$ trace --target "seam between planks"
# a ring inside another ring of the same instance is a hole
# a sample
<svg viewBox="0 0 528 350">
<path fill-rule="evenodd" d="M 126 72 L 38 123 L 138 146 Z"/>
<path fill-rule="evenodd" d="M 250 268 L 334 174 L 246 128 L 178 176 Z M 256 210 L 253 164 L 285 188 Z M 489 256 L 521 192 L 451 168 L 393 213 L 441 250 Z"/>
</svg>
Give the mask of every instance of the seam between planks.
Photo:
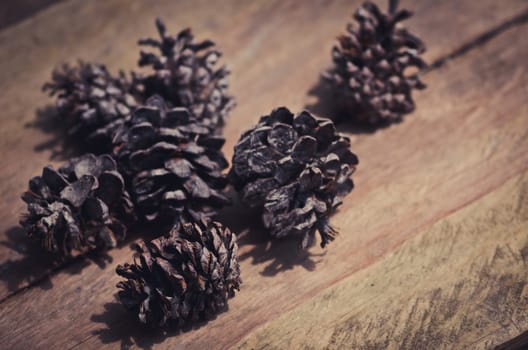
<svg viewBox="0 0 528 350">
<path fill-rule="evenodd" d="M 396 246 L 396 250 L 410 239 L 417 237 L 428 228 L 441 221 L 446 219 L 463 209 L 478 201 L 487 195 L 501 188 L 505 183 L 522 174 L 528 172 L 528 166 L 524 167 L 524 168 L 508 177 L 488 191 L 477 194 L 471 199 L 465 202 L 441 216 L 430 220 L 415 228 L 419 233 L 402 242 Z M 375 264 L 370 264 L 350 272 L 336 279 L 325 286 L 307 296 L 307 300 L 316 296 L 348 278 L 354 274 Z M 231 349 L 245 339 L 247 335 L 244 335 L 235 340 L 226 347 Z M 251 332 L 280 317 L 279 316 L 269 320 L 264 321 L 254 327 Z M 303 302 L 299 302 L 289 308 L 284 310 L 287 313 L 292 311 L 301 305 Z M 375 263 L 380 261 L 381 259 L 375 262 Z M 86 339 L 82 341 L 83 343 Z"/>
<path fill-rule="evenodd" d="M 504 21 L 479 35 L 448 54 L 435 59 L 422 73 L 424 75 L 443 66 L 450 61 L 455 60 L 474 50 L 481 46 L 486 44 L 502 34 L 519 26 L 528 24 L 528 9 L 514 17 Z M 12 292 L 0 300 L 0 305 L 10 299 L 38 285 L 43 281 L 70 267 L 74 266 L 79 263 L 87 261 L 85 257 L 81 256 L 69 262 L 57 266 L 41 276 L 41 277 L 31 282 L 26 286 Z M 456 209 L 458 210 L 472 203 L 471 201 Z M 75 348 L 78 344 L 71 347 L 70 349 Z M 444 218 L 438 218 L 435 222 Z M 447 216 L 452 215 L 451 211 Z M 84 340 L 81 343 L 90 338 L 89 337 Z M 34 17 L 34 15 L 28 18 Z M 426 224 L 432 224 L 430 222 Z"/>
<path fill-rule="evenodd" d="M 95 336 L 94 334 L 90 334 L 90 335 L 86 337 L 80 341 L 76 344 L 75 344 L 65 350 L 71 350 L 75 348 L 77 348 Z"/>
<path fill-rule="evenodd" d="M 451 216 L 462 209 L 465 208 L 478 201 L 487 195 L 501 188 L 505 183 L 522 174 L 528 172 L 528 165 L 525 167 L 508 177 L 492 188 L 488 191 L 479 193 L 472 198 L 446 213 L 445 214 L 432 219 L 415 228 L 414 230 L 420 232 L 411 238 L 412 238 L 417 236 L 429 227 L 433 226 L 434 224 Z M 374 264 L 370 264 L 350 272 L 332 281 L 323 287 L 310 293 L 304 300 L 308 300 L 318 295 L 324 291 L 336 285 L 359 271 L 360 271 Z M 226 349 L 231 349 L 245 339 L 247 335 L 239 336 L 226 346 Z M 97 335 L 95 334 L 91 334 L 77 343 L 68 348 L 67 350 L 71 350 L 77 348 L 84 343 Z M 262 327 L 266 324 L 275 320 L 280 316 L 259 323 L 250 330 L 248 334 Z M 305 301 L 301 301 L 292 305 L 288 308 L 284 309 L 285 313 L 290 312 L 300 306 Z M 400 243 L 397 248 L 404 244 L 407 240 Z M 116 324 L 120 324 L 124 321 L 121 321 Z"/>
</svg>

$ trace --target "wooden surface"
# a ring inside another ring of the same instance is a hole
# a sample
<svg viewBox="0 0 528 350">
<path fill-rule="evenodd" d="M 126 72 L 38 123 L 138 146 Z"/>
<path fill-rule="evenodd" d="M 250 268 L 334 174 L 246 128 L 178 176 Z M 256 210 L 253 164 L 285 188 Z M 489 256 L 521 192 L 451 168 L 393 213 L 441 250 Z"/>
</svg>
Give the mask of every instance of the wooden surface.
<svg viewBox="0 0 528 350">
<path fill-rule="evenodd" d="M 48 6 L 61 0 L 3 0 L 0 4 L 0 29 L 7 27 L 27 18 Z"/>
<path fill-rule="evenodd" d="M 524 348 L 528 326 L 528 42 L 528 0 L 401 1 L 404 6 L 412 6 L 417 15 L 406 24 L 428 44 L 427 61 L 437 63 L 423 77 L 429 89 L 416 94 L 417 111 L 400 124 L 367 135 L 342 124 L 340 130 L 351 135 L 353 151 L 360 157 L 355 189 L 332 220 L 342 233 L 325 251 L 315 246 L 306 255 L 295 252 L 296 241 L 268 242 L 255 214 L 239 204 L 225 210 L 219 218 L 240 234 L 241 266 L 244 284 L 227 311 L 214 320 L 189 331 L 163 333 L 142 328 L 115 302 L 116 265 L 131 260 L 131 249 L 126 245 L 110 252 L 106 258 L 88 257 L 57 266 L 28 242 L 16 225 L 23 206 L 18 198 L 28 179 L 48 163 L 58 164 L 67 153 L 38 109 L 52 102 L 39 91 L 54 65 L 79 58 L 106 63 L 112 69 L 134 67 L 137 56 L 136 38 L 154 34 L 153 19 L 161 14 L 172 32 L 190 25 L 198 38 L 212 37 L 224 51 L 223 61 L 232 67 L 231 90 L 239 102 L 225 129 L 227 139 L 225 151 L 229 159 L 239 134 L 274 107 L 285 105 L 296 111 L 308 105 L 323 116 L 330 106 L 309 91 L 317 91 L 318 73 L 330 63 L 329 50 L 359 1 L 179 1 L 93 1 L 69 0 L 50 7 L 22 22 L 0 31 L 0 146 L 3 152 L 0 165 L 0 349 L 103 349 L 110 348 L 201 349 L 205 348 L 276 349 L 310 348 L 317 349 L 461 349 Z"/>
</svg>

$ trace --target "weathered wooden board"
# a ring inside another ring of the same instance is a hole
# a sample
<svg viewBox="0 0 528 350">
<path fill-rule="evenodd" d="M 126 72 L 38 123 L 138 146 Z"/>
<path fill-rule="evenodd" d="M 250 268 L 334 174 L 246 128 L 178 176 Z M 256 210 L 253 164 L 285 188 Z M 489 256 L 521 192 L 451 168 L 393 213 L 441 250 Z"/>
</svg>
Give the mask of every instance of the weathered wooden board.
<svg viewBox="0 0 528 350">
<path fill-rule="evenodd" d="M 153 20 L 157 15 L 163 15 L 172 30 L 191 25 L 199 37 L 214 37 L 225 51 L 225 60 L 233 67 L 232 90 L 238 99 L 238 106 L 225 130 L 227 135 L 226 154 L 230 157 L 237 136 L 260 115 L 279 105 L 299 108 L 305 104 L 308 91 L 318 83 L 318 72 L 329 64 L 329 51 L 333 43 L 332 38 L 342 30 L 351 13 L 360 1 L 312 1 L 308 2 L 288 1 L 225 1 L 220 4 L 211 4 L 207 1 L 158 2 L 122 1 L 117 0 L 100 2 L 69 1 L 53 7 L 33 19 L 0 32 L 0 60 L 3 68 L 0 72 L 0 102 L 2 126 L 0 130 L 0 143 L 6 154 L 0 161 L 0 191 L 3 200 L 0 213 L 0 300 L 35 281 L 44 281 L 50 272 L 50 260 L 39 253 L 39 249 L 28 245 L 24 236 L 17 226 L 18 217 L 24 208 L 19 196 L 28 179 L 38 173 L 43 165 L 63 159 L 65 151 L 51 125 L 42 118 L 35 119 L 36 112 L 51 102 L 40 91 L 40 87 L 49 77 L 51 69 L 60 62 L 81 58 L 106 63 L 113 69 L 134 67 L 137 57 L 136 38 L 154 33 Z M 417 4 L 416 15 L 408 25 L 424 36 L 429 48 L 426 56 L 430 62 L 450 54 L 458 48 L 523 12 L 528 6 L 526 0 L 509 0 L 500 4 L 492 0 L 480 1 L 477 7 L 473 0 L 443 2 L 424 1 Z M 446 27 L 442 21 L 449 21 L 450 25 Z M 23 159 L 23 163 L 13 161 Z"/>
<path fill-rule="evenodd" d="M 0 33 L 0 62 L 10 69 L 0 70 L 1 146 L 11 152 L 0 160 L 0 189 L 2 193 L 0 263 L 3 302 L 0 320 L 0 344 L 2 348 L 113 348 L 131 343 L 146 347 L 159 343 L 162 349 L 242 346 L 280 348 L 305 346 L 339 348 L 385 345 L 395 348 L 430 343 L 446 348 L 459 344 L 483 348 L 503 342 L 527 329 L 525 294 L 516 291 L 525 287 L 524 260 L 517 260 L 526 244 L 526 176 L 520 175 L 528 169 L 528 109 L 527 24 L 520 23 L 424 77 L 430 88 L 416 96 L 419 109 L 402 124 L 370 134 L 352 135 L 354 150 L 362 161 L 355 179 L 357 187 L 333 220 L 343 233 L 325 252 L 315 246 L 306 256 L 295 253 L 295 240 L 268 244 L 253 215 L 240 206 L 224 211 L 222 219 L 240 233 L 244 288 L 230 303 L 230 310 L 202 327 L 166 338 L 160 333 L 141 329 L 113 300 L 117 279 L 113 267 L 131 258 L 127 246 L 110 252 L 111 264 L 104 265 L 104 261 L 77 261 L 29 289 L 7 296 L 49 272 L 42 257 L 28 248 L 13 228 L 22 206 L 15 200 L 31 174 L 35 174 L 51 155 L 50 147 L 35 153 L 35 147 L 51 137 L 34 128 L 22 128 L 34 118 L 34 109 L 47 103 L 37 90 L 57 61 L 79 57 L 106 62 L 112 67 L 132 67 L 136 58 L 133 39 L 144 33 L 152 33 L 151 20 L 156 12 L 176 23 L 193 26 L 200 37 L 212 36 L 223 45 L 226 61 L 233 65 L 232 89 L 240 102 L 226 128 L 228 157 L 240 132 L 273 107 L 284 104 L 296 110 L 315 99 L 306 95 L 317 82 L 317 73 L 328 64 L 329 39 L 340 31 L 354 5 L 343 1 L 226 2 L 216 5 L 203 1 L 178 3 L 92 2 L 69 1 L 54 7 L 27 22 Z M 476 37 L 527 11 L 527 1 L 467 1 L 446 2 L 420 1 L 416 18 L 408 24 L 423 35 L 430 48 L 429 61 L 447 55 Z M 505 258 L 492 264 L 495 247 Z M 501 302 L 516 306 L 515 314 Z M 321 103 L 317 108 L 324 112 L 328 107 Z M 489 310 L 479 314 L 481 305 Z"/>
<path fill-rule="evenodd" d="M 474 203 L 437 222 L 430 228 L 375 265 L 354 274 L 249 336 L 236 348 L 243 349 L 452 349 L 489 349 L 506 340 L 516 336 L 528 327 L 528 274 L 525 267 L 528 261 L 528 173 L 515 177 Z"/>
</svg>

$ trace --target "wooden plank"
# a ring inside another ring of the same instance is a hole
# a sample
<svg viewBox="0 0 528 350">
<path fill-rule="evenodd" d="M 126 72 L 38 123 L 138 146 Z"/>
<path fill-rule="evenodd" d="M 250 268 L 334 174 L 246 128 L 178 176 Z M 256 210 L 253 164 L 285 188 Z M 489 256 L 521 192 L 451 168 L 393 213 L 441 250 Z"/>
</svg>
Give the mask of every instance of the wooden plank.
<svg viewBox="0 0 528 350">
<path fill-rule="evenodd" d="M 5 68 L 0 71 L 0 85 L 3 93 L 0 97 L 0 106 L 4 112 L 0 117 L 1 122 L 0 137 L 2 148 L 9 151 L 0 161 L 0 190 L 3 200 L 0 204 L 0 300 L 36 281 L 44 280 L 44 284 L 50 284 L 45 277 L 56 268 L 47 254 L 41 252 L 39 247 L 29 242 L 17 223 L 24 206 L 19 196 L 26 187 L 29 179 L 40 172 L 45 164 L 59 164 L 69 152 L 60 142 L 61 135 L 53 133 L 57 126 L 49 123 L 44 114 L 39 118 L 39 110 L 52 102 L 41 91 L 42 84 L 49 79 L 53 67 L 65 61 L 71 61 L 81 58 L 91 61 L 108 63 L 112 68 L 120 67 L 130 68 L 135 66 L 138 55 L 137 39 L 146 35 L 155 35 L 154 19 L 157 13 L 163 13 L 174 25 L 176 30 L 191 25 L 204 36 L 210 36 L 217 27 L 225 24 L 240 15 L 250 16 L 255 6 L 249 3 L 226 2 L 225 6 L 211 7 L 207 1 L 184 2 L 172 7 L 170 0 L 150 5 L 145 2 L 118 1 L 99 2 L 69 1 L 49 9 L 31 21 L 0 32 L 0 60 Z M 131 18 L 145 18 L 141 21 L 130 21 Z M 231 17 L 237 7 L 240 13 Z M 191 9 L 195 11 L 193 16 L 188 15 Z"/>
<path fill-rule="evenodd" d="M 235 348 L 242 349 L 425 349 L 490 349 L 528 328 L 528 275 L 526 271 L 528 260 L 528 172 L 515 177 L 480 200 L 436 223 L 423 234 L 407 242 L 399 249 L 378 263 L 351 276 L 251 335 Z"/>
<path fill-rule="evenodd" d="M 361 164 L 356 177 L 357 188 L 334 218 L 335 225 L 343 229 L 339 239 L 324 252 L 315 246 L 308 255 L 294 255 L 295 240 L 268 244 L 263 233 L 253 224 L 250 235 L 246 230 L 241 232 L 242 271 L 245 282 L 241 291 L 230 303 L 230 310 L 202 327 L 166 338 L 159 333 L 143 329 L 113 301 L 114 286 L 118 279 L 112 268 L 102 269 L 91 263 L 80 272 L 76 265 L 53 276 L 50 281 L 53 288 L 46 290 L 34 288 L 22 292 L 2 304 L 3 315 L 0 321 L 0 344 L 5 348 L 21 347 L 36 348 L 112 348 L 132 342 L 144 347 L 160 343 L 161 348 L 180 348 L 229 347 L 257 328 L 310 299 L 341 280 L 351 278 L 436 222 L 490 193 L 528 168 L 528 131 L 526 127 L 527 106 L 525 100 L 528 75 L 525 61 L 528 45 L 525 40 L 527 25 L 510 30 L 485 45 L 425 76 L 429 89 L 417 95 L 419 109 L 403 123 L 370 135 L 353 135 L 353 148 L 360 156 Z M 320 13 L 309 16 L 294 4 L 282 2 L 268 9 L 273 15 L 265 18 L 261 27 L 238 25 L 235 33 L 224 31 L 246 44 L 227 44 L 229 50 L 239 45 L 248 49 L 230 53 L 242 74 L 233 75 L 233 88 L 241 103 L 226 128 L 229 155 L 239 130 L 248 127 L 257 116 L 282 103 L 297 109 L 309 101 L 304 94 L 317 79 L 305 73 L 322 69 L 326 60 L 318 42 L 306 41 L 308 30 L 300 30 L 306 18 L 310 18 L 316 40 L 327 27 L 314 25 Z M 225 221 L 239 231 L 256 219 L 239 206 L 224 214 Z M 114 265 L 130 260 L 129 248 L 121 248 L 109 253 Z M 438 236 L 438 244 L 449 246 L 452 241 Z M 430 288 L 451 288 L 441 280 Z M 281 42 L 279 33 L 290 40 Z M 478 250 L 481 241 L 473 242 Z M 365 296 L 365 309 L 370 300 Z M 505 315 L 496 313 L 497 320 Z M 275 52 L 271 58 L 264 54 Z M 417 277 L 424 277 L 419 269 Z"/>
<path fill-rule="evenodd" d="M 115 0 L 102 2 L 69 1 L 51 8 L 27 22 L 0 32 L 0 60 L 3 68 L 0 72 L 0 101 L 2 128 L 0 132 L 2 147 L 10 152 L 0 159 L 0 192 L 4 200 L 0 205 L 0 300 L 47 275 L 53 267 L 48 258 L 35 247 L 30 245 L 16 224 L 24 206 L 18 198 L 30 177 L 38 173 L 42 166 L 50 162 L 55 163 L 64 157 L 61 146 L 53 132 L 53 125 L 41 122 L 39 127 L 33 127 L 36 110 L 50 102 L 39 90 L 42 83 L 48 79 L 51 68 L 63 60 L 70 61 L 78 57 L 107 63 L 112 68 L 120 67 L 132 68 L 137 58 L 135 42 L 137 38 L 154 32 L 152 21 L 156 14 L 163 14 L 171 29 L 192 25 L 200 37 L 215 37 L 225 52 L 225 61 L 233 65 L 232 90 L 237 97 L 239 104 L 225 130 L 227 135 L 226 154 L 230 157 L 238 135 L 260 115 L 279 105 L 301 108 L 307 101 L 305 95 L 317 82 L 318 74 L 329 62 L 329 51 L 333 43 L 332 38 L 342 30 L 352 11 L 359 2 L 314 0 L 310 2 L 282 1 L 268 2 L 226 1 L 219 4 L 211 4 L 207 1 L 162 1 L 154 3 Z M 479 2 L 478 6 L 471 0 L 443 2 L 429 0 L 415 5 L 403 1 L 403 5 L 416 6 L 417 15 L 408 25 L 422 35 L 430 47 L 426 57 L 431 61 L 449 53 L 490 28 L 496 26 L 523 11 L 527 7 L 526 0 L 509 0 L 498 5 L 496 1 L 488 0 Z M 440 22 L 447 18 L 451 21 L 449 27 Z"/>
</svg>

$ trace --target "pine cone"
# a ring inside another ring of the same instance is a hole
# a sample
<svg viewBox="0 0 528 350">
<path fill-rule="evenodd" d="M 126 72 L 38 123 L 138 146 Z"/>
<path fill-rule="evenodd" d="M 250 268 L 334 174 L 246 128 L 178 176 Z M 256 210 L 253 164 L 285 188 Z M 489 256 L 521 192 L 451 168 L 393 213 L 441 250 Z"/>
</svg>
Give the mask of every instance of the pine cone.
<svg viewBox="0 0 528 350">
<path fill-rule="evenodd" d="M 398 0 L 390 0 L 389 13 L 382 13 L 374 3 L 367 1 L 356 11 L 354 17 L 359 25 L 359 29 L 352 24 L 348 25 L 346 33 L 338 37 L 339 45 L 334 47 L 332 52 L 334 67 L 323 74 L 323 78 L 329 81 L 333 87 L 340 106 L 347 115 L 361 123 L 367 123 L 372 125 L 387 124 L 401 120 L 403 115 L 412 112 L 415 107 L 411 94 L 413 89 L 422 89 L 426 87 L 420 80 L 416 72 L 410 74 L 405 71 L 409 68 L 415 71 L 427 66 L 420 56 L 425 50 L 425 46 L 420 39 L 403 28 L 398 28 L 398 23 L 412 16 L 412 12 L 405 10 L 397 10 Z"/>
<path fill-rule="evenodd" d="M 142 243 L 137 247 L 137 254 L 132 265 L 128 264 L 118 266 L 116 272 L 127 280 L 118 283 L 118 297 L 125 306 L 137 313 L 141 322 L 156 327 L 165 326 L 170 319 L 180 326 L 204 319 L 208 319 L 226 307 L 228 298 L 234 296 L 235 290 L 239 290 L 241 282 L 237 253 L 236 235 L 216 221 L 209 224 L 202 222 L 183 225 L 180 231 L 174 230 L 169 236 Z"/>
<path fill-rule="evenodd" d="M 73 159 L 57 171 L 50 166 L 44 168 L 41 176 L 34 177 L 29 182 L 29 190 L 22 195 L 22 199 L 27 203 L 27 213 L 23 215 L 20 223 L 27 231 L 30 237 L 40 241 L 45 249 L 64 257 L 73 255 L 73 251 L 82 253 L 94 249 L 104 249 L 115 247 L 116 243 L 123 240 L 126 234 L 126 228 L 122 221 L 126 220 L 130 221 L 133 217 L 132 205 L 129 196 L 124 187 L 123 179 L 117 170 L 115 161 L 109 155 L 95 156 L 91 153 L 81 157 Z"/>
<path fill-rule="evenodd" d="M 319 231 L 322 248 L 335 237 L 336 232 L 328 223 L 329 216 L 342 201 L 343 197 L 353 189 L 352 175 L 358 162 L 357 157 L 351 152 L 349 139 L 337 133 L 333 123 L 327 119 L 316 119 L 306 110 L 295 116 L 285 107 L 276 109 L 268 116 L 262 117 L 256 126 L 243 134 L 235 147 L 231 170 L 229 176 L 235 188 L 241 192 L 242 200 L 250 206 L 262 208 L 262 217 L 264 225 L 270 232 L 272 236 L 283 237 L 292 234 L 302 234 L 301 247 L 305 248 L 311 244 L 315 231 Z"/>
<path fill-rule="evenodd" d="M 88 142 L 90 146 L 90 151 L 110 152 L 111 148 L 111 142 L 114 131 L 130 114 L 136 105 L 136 97 L 138 93 L 135 89 L 135 85 L 127 80 L 123 72 L 115 77 L 110 74 L 104 65 L 80 62 L 76 67 L 65 64 L 59 69 L 54 70 L 52 74 L 52 81 L 47 83 L 43 87 L 43 91 L 49 91 L 50 96 L 57 96 L 56 104 L 59 118 L 63 121 L 70 135 L 83 142 Z"/>
<path fill-rule="evenodd" d="M 211 135 L 208 129 L 197 122 L 187 109 L 182 107 L 167 109 L 161 96 L 153 96 L 147 101 L 146 106 L 140 107 L 134 112 L 129 123 L 117 133 L 114 141 L 116 145 L 114 152 L 127 179 L 135 206 L 139 214 L 148 222 L 155 221 L 170 228 L 185 222 L 206 220 L 217 213 L 217 209 L 230 202 L 222 192 L 228 183 L 223 171 L 228 165 L 220 149 L 225 141 L 222 137 Z"/>
<path fill-rule="evenodd" d="M 149 96 L 156 94 L 160 95 L 173 107 L 186 107 L 200 122 L 211 130 L 217 130 L 222 126 L 229 112 L 235 105 L 234 98 L 227 94 L 229 70 L 224 66 L 216 70 L 215 66 L 222 53 L 214 48 L 215 43 L 209 40 L 196 43 L 190 29 L 184 29 L 174 36 L 167 34 L 165 26 L 161 20 L 157 18 L 156 26 L 160 36 L 159 40 L 149 38 L 140 40 L 138 44 L 155 48 L 159 50 L 159 55 L 154 53 L 141 51 L 139 66 L 150 66 L 153 71 L 142 79 L 137 78 L 144 84 L 144 95 Z"/>
</svg>

